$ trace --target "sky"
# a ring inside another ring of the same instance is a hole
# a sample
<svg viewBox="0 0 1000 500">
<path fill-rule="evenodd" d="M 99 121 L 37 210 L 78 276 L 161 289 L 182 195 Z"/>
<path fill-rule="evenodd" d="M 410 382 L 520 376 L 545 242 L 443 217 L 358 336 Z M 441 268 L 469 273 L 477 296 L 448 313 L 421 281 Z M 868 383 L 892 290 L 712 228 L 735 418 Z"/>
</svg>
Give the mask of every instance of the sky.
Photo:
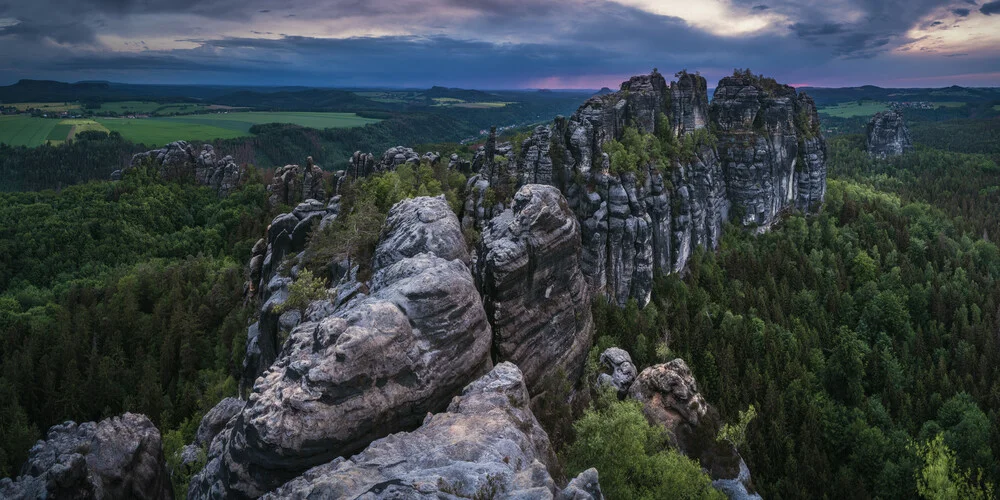
<svg viewBox="0 0 1000 500">
<path fill-rule="evenodd" d="M 869 84 L 891 87 L 1000 86 L 1000 0 L 290 0 L 0 0 L 0 85 L 26 78 L 67 81 L 100 80 L 135 83 L 258 85 L 425 87 L 433 85 L 481 89 L 617 87 L 624 78 L 657 68 L 667 76 L 682 69 L 698 71 L 712 83 L 739 66 L 790 84 L 833 87 Z"/>
</svg>

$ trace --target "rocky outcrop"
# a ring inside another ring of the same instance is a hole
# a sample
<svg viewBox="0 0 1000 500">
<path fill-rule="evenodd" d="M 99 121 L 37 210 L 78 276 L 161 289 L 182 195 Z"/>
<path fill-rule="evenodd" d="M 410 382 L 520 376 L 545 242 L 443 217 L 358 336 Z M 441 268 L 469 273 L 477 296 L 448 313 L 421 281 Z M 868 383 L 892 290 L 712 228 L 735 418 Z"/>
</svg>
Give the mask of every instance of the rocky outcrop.
<svg viewBox="0 0 1000 500">
<path fill-rule="evenodd" d="M 580 378 L 593 335 L 593 327 L 588 290 L 579 265 L 581 246 L 579 223 L 561 193 L 554 187 L 527 183 L 515 195 L 510 208 L 492 220 L 484 230 L 477 266 L 477 278 L 487 314 L 493 329 L 495 351 L 498 359 L 515 363 L 521 369 L 531 394 L 539 395 L 544 376 L 561 370 L 574 382 Z"/>
<path fill-rule="evenodd" d="M 244 168 L 236 164 L 231 155 L 218 159 L 212 145 L 204 144 L 200 151 L 186 141 L 176 141 L 162 148 L 135 154 L 125 172 L 117 171 L 112 174 L 112 180 L 118 180 L 130 170 L 141 166 L 150 165 L 157 167 L 161 175 L 166 179 L 187 181 L 192 180 L 198 184 L 210 187 L 221 196 L 226 196 L 238 187 L 245 172 Z"/>
<path fill-rule="evenodd" d="M 912 141 L 902 115 L 897 109 L 876 113 L 866 126 L 866 148 L 870 156 L 884 159 L 888 157 L 901 155 L 913 149 Z"/>
<path fill-rule="evenodd" d="M 820 135 L 815 106 L 810 98 L 797 95 L 795 89 L 762 77 L 735 76 L 722 79 L 716 88 L 711 107 L 711 122 L 716 125 L 719 143 L 719 156 L 723 166 L 728 198 L 740 223 L 766 229 L 774 223 L 780 213 L 794 207 L 804 208 L 821 199 L 825 183 L 825 144 Z M 808 162 L 805 154 L 813 155 Z"/>
<path fill-rule="evenodd" d="M 327 204 L 310 199 L 299 204 L 289 213 L 282 214 L 274 218 L 266 231 L 265 237 L 257 241 L 251 251 L 252 255 L 247 268 L 248 281 L 246 287 L 249 296 L 259 301 L 258 321 L 248 328 L 247 350 L 244 360 L 241 388 L 245 393 L 253 382 L 277 357 L 279 349 L 279 332 L 289 333 L 298 323 L 301 318 L 293 319 L 294 310 L 283 314 L 278 313 L 276 308 L 287 300 L 289 286 L 293 280 L 290 275 L 294 267 L 282 270 L 282 263 L 286 258 L 294 256 L 304 249 L 311 233 L 317 228 L 332 224 L 340 213 L 340 196 L 334 196 Z"/>
<path fill-rule="evenodd" d="M 452 401 L 445 412 L 426 416 L 421 427 L 412 432 L 395 434 L 376 441 L 360 454 L 316 467 L 265 496 L 270 499 L 345 498 L 395 499 L 402 498 L 552 498 L 602 499 L 596 471 L 591 469 L 572 481 L 565 492 L 560 492 L 548 469 L 555 464 L 556 459 L 546 434 L 529 409 L 529 396 L 520 371 L 512 363 L 501 363 L 486 375 L 465 387 Z"/>
<path fill-rule="evenodd" d="M 202 419 L 197 430 L 195 442 L 196 446 L 209 446 L 214 439 L 223 429 L 230 420 L 241 412 L 247 402 L 233 396 L 224 399 L 214 406 Z"/>
<path fill-rule="evenodd" d="M 698 460 L 719 488 L 732 498 L 760 498 L 754 491 L 748 469 L 735 448 L 730 444 L 716 439 L 721 426 L 721 421 L 717 411 L 707 403 L 698 390 L 696 382 L 684 360 L 676 359 L 668 363 L 647 368 L 640 373 L 628 391 L 629 396 L 643 403 L 643 412 L 651 423 L 661 426 L 667 431 L 673 445 L 688 457 Z"/>
<path fill-rule="evenodd" d="M 319 166 L 314 164 L 312 157 L 307 157 L 305 166 L 295 165 L 289 165 L 276 169 L 271 182 L 267 188 L 269 203 L 273 208 L 283 204 L 293 206 L 307 200 L 325 200 L 327 195 L 323 186 L 323 171 Z"/>
<path fill-rule="evenodd" d="M 729 220 L 766 230 L 784 210 L 813 210 L 825 196 L 826 151 L 813 101 L 791 88 L 760 77 L 734 77 L 722 79 L 710 107 L 705 79 L 696 74 L 678 73 L 676 82 L 669 83 L 657 72 L 625 81 L 618 92 L 592 96 L 570 118 L 558 118 L 551 127 L 537 127 L 513 161 L 491 135 L 471 166 L 477 174 L 469 179 L 462 227 L 479 229 L 508 207 L 516 186 L 531 183 L 553 184 L 563 192 L 581 224 L 583 250 L 580 265 L 592 294 L 622 305 L 634 298 L 641 306 L 649 301 L 654 272 L 681 272 L 695 247 L 714 248 L 720 240 L 723 223 Z M 622 137 L 628 127 L 676 141 L 673 155 L 623 172 L 614 171 L 603 148 L 606 143 Z"/>
<path fill-rule="evenodd" d="M 617 391 L 620 397 L 625 397 L 636 378 L 637 374 L 637 368 L 633 363 L 628 352 L 615 346 L 606 350 L 600 355 L 599 362 L 609 373 L 601 373 L 598 378 L 598 383 L 612 387 Z"/>
<path fill-rule="evenodd" d="M 109 418 L 98 423 L 90 422 L 79 424 L 71 421 L 50 428 L 45 440 L 41 440 L 30 450 L 28 459 L 17 480 L 0 479 L 0 497 L 10 499 L 61 498 L 85 499 L 120 498 L 151 499 L 169 499 L 173 496 L 162 449 L 160 433 L 144 415 L 127 413 L 119 417 Z"/>
<path fill-rule="evenodd" d="M 358 452 L 374 440 L 395 432 L 417 428 L 427 412 L 441 411 L 461 388 L 492 368 L 490 351 L 491 331 L 464 254 L 453 246 L 439 247 L 438 241 L 462 241 L 458 221 L 442 197 L 410 200 L 400 204 L 422 215 L 413 218 L 395 206 L 380 239 L 406 243 L 392 249 L 380 244 L 375 257 L 376 265 L 368 296 L 358 296 L 320 321 L 302 323 L 292 331 L 277 360 L 256 381 L 246 407 L 213 442 L 205 469 L 191 482 L 191 498 L 227 496 L 237 498 L 256 497 L 316 466 Z"/>
</svg>

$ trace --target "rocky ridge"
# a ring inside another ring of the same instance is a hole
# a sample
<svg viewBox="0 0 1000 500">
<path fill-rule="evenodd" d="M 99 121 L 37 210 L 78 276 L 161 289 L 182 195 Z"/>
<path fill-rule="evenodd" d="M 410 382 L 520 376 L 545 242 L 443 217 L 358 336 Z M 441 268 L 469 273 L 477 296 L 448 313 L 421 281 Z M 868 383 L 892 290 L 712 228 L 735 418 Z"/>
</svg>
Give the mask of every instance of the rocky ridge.
<svg viewBox="0 0 1000 500">
<path fill-rule="evenodd" d="M 730 220 L 763 230 L 769 227 L 784 210 L 814 210 L 825 194 L 826 148 L 812 99 L 761 77 L 725 77 L 716 89 L 712 104 L 708 104 L 706 81 L 701 76 L 682 72 L 670 85 L 658 72 L 625 81 L 618 92 L 593 96 L 570 118 L 559 118 L 551 125 L 536 128 L 514 159 L 509 143 L 498 144 L 493 133 L 477 154 L 463 214 L 463 226 L 479 229 L 504 210 L 518 185 L 529 183 L 553 184 L 564 193 L 582 228 L 582 270 L 592 293 L 622 305 L 634 298 L 642 305 L 649 301 L 653 272 L 681 272 L 695 246 L 716 247 L 723 223 Z M 642 166 L 638 172 L 613 172 L 603 145 L 622 136 L 630 126 L 642 133 L 672 134 L 687 153 Z"/>
<path fill-rule="evenodd" d="M 175 141 L 162 148 L 135 154 L 131 159 L 129 167 L 123 170 L 117 170 L 111 174 L 112 181 L 120 179 L 129 171 L 147 164 L 155 166 L 164 178 L 172 180 L 193 180 L 199 184 L 210 187 L 221 196 L 226 196 L 238 187 L 245 173 L 245 169 L 236 163 L 230 155 L 218 159 L 213 146 L 206 144 L 199 150 L 185 141 Z"/>
<path fill-rule="evenodd" d="M 870 156 L 883 159 L 889 157 L 901 155 L 913 149 L 913 144 L 901 112 L 897 110 L 888 110 L 874 115 L 866 126 L 866 148 Z"/>
</svg>

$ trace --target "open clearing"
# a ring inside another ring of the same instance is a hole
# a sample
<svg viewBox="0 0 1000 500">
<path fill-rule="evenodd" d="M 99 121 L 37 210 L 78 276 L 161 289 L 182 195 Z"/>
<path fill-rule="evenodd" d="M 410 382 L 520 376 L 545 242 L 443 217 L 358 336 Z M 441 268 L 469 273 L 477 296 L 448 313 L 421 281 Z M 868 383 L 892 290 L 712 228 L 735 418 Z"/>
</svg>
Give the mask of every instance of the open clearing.
<svg viewBox="0 0 1000 500">
<path fill-rule="evenodd" d="M 292 112 L 234 112 L 232 113 L 207 114 L 139 119 L 97 118 L 97 122 L 109 130 L 121 133 L 126 139 L 149 146 L 157 146 L 178 140 L 205 140 L 235 138 L 249 135 L 249 130 L 253 125 L 268 123 L 288 123 L 316 129 L 357 127 L 380 121 L 361 117 L 351 113 Z"/>
</svg>

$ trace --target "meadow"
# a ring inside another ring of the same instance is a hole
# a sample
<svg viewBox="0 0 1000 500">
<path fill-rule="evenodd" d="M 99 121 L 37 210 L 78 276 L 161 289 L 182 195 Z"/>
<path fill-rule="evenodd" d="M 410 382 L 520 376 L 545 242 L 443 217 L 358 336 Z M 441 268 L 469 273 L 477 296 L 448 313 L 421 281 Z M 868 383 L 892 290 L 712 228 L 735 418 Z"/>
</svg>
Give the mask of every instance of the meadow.
<svg viewBox="0 0 1000 500">
<path fill-rule="evenodd" d="M 848 118 L 858 116 L 870 116 L 882 111 L 889 109 L 889 106 L 885 103 L 877 101 L 866 101 L 859 103 L 855 101 L 843 102 L 833 106 L 826 106 L 819 109 L 819 113 L 841 118 Z"/>
<path fill-rule="evenodd" d="M 226 139 L 247 136 L 252 125 L 270 123 L 289 123 L 316 129 L 360 127 L 380 120 L 363 118 L 351 113 L 289 112 L 235 112 L 228 113 L 190 115 L 141 119 L 97 118 L 97 122 L 110 131 L 117 131 L 130 141 L 151 146 L 164 144 L 178 140 L 203 140 Z"/>
<path fill-rule="evenodd" d="M 16 146 L 27 146 L 31 147 L 43 144 L 60 121 L 56 119 L 37 118 L 21 115 L 0 116 L 0 143 Z"/>
</svg>

